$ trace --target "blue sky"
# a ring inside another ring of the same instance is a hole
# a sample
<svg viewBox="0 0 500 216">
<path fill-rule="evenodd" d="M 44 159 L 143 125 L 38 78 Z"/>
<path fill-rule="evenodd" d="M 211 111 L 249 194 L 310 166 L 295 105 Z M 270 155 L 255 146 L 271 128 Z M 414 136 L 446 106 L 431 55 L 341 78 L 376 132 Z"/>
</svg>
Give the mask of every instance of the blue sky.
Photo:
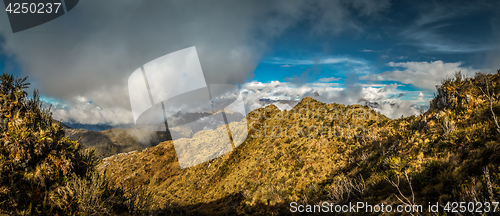
<svg viewBox="0 0 500 216">
<path fill-rule="evenodd" d="M 311 34 L 311 24 L 306 21 L 297 24 L 279 37 L 275 39 L 269 52 L 264 56 L 254 72 L 252 80 L 266 83 L 274 80 L 287 83 L 295 78 L 301 78 L 302 82 L 317 82 L 319 79 L 333 77 L 342 79 L 333 81 L 343 87 L 343 80 L 353 74 L 360 76 L 404 69 L 404 67 L 390 66 L 390 62 L 396 63 L 405 62 L 428 62 L 441 61 L 445 63 L 460 63 L 459 68 L 469 68 L 471 73 L 476 71 L 491 72 L 499 68 L 491 68 L 493 62 L 486 57 L 499 48 L 498 37 L 498 30 L 495 24 L 498 19 L 498 12 L 486 3 L 463 5 L 458 2 L 451 4 L 444 4 L 437 2 L 429 2 L 393 1 L 388 9 L 380 13 L 378 17 L 366 19 L 361 16 L 358 20 L 360 29 L 339 33 L 333 37 L 329 34 Z M 399 84 L 398 90 L 409 93 L 419 91 L 425 93 L 426 101 L 419 102 L 420 105 L 428 104 L 428 100 L 433 96 L 434 90 L 398 80 L 357 80 L 362 84 Z M 411 100 L 410 96 L 400 98 Z"/>
<path fill-rule="evenodd" d="M 381 104 L 379 111 L 391 117 L 407 116 L 418 113 L 428 105 L 440 80 L 459 70 L 472 77 L 476 71 L 493 72 L 500 68 L 500 14 L 498 1 L 417 1 L 387 0 L 371 1 L 359 0 L 349 1 L 257 1 L 202 3 L 195 5 L 190 2 L 165 2 L 124 4 L 112 3 L 82 2 L 69 13 L 53 21 L 13 35 L 5 14 L 0 15 L 0 70 L 22 76 L 29 75 L 34 88 L 39 88 L 45 101 L 56 104 L 54 114 L 58 119 L 85 124 L 130 124 L 130 105 L 126 88 L 126 81 L 131 72 L 143 64 L 165 54 L 191 46 L 196 46 L 209 84 L 214 80 L 238 85 L 248 90 L 249 110 L 261 106 L 260 99 L 273 99 L 279 108 L 290 108 L 282 100 L 299 100 L 303 97 L 319 94 L 317 100 L 350 104 L 365 100 Z"/>
<path fill-rule="evenodd" d="M 273 59 L 279 58 L 286 59 L 309 60 L 328 58 L 344 58 L 364 62 L 369 68 L 365 71 L 359 72 L 380 73 L 393 68 L 387 66 L 388 62 L 426 61 L 463 62 L 463 66 L 469 66 L 475 68 L 484 68 L 488 64 L 485 58 L 491 50 L 499 49 L 498 36 L 494 25 L 498 15 L 494 8 L 482 7 L 478 4 L 476 9 L 465 9 L 459 8 L 460 4 L 444 5 L 437 4 L 428 8 L 419 2 L 414 4 L 410 1 L 394 1 L 388 10 L 381 13 L 380 18 L 373 20 L 361 19 L 360 23 L 363 30 L 344 32 L 333 37 L 329 34 L 311 34 L 310 24 L 306 22 L 297 25 L 289 29 L 286 33 L 275 39 L 271 49 L 263 58 L 256 70 L 254 80 L 265 82 L 276 80 L 284 81 L 285 77 L 296 75 L 312 67 L 312 65 L 304 65 L 289 67 L 283 67 L 279 64 L 272 64 Z M 318 78 L 337 76 L 341 77 L 345 75 L 347 70 L 351 69 L 348 63 L 343 63 L 319 66 Z"/>
</svg>

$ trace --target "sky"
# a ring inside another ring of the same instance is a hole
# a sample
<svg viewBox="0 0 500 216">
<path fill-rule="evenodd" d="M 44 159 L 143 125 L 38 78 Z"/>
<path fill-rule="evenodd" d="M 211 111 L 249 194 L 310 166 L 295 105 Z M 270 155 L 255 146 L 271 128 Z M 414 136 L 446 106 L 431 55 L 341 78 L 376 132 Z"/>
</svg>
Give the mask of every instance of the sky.
<svg viewBox="0 0 500 216">
<path fill-rule="evenodd" d="M 247 111 L 264 106 L 261 101 L 270 101 L 281 109 L 290 109 L 291 105 L 283 101 L 297 101 L 310 95 L 323 102 L 349 104 L 370 102 L 379 104 L 376 109 L 390 118 L 417 115 L 427 108 L 439 82 L 459 71 L 472 78 L 476 72 L 495 73 L 500 67 L 500 1 L 417 1 L 365 0 L 299 1 L 191 1 L 83 0 L 70 12 L 52 21 L 21 32 L 12 33 L 6 13 L 0 13 L 0 68 L 3 72 L 29 77 L 33 88 L 39 89 L 44 101 L 51 104 L 54 118 L 76 124 L 120 126 L 133 123 L 127 84 L 128 77 L 142 65 L 164 55 L 195 45 L 207 83 L 224 83 L 238 86 L 242 90 Z"/>
</svg>

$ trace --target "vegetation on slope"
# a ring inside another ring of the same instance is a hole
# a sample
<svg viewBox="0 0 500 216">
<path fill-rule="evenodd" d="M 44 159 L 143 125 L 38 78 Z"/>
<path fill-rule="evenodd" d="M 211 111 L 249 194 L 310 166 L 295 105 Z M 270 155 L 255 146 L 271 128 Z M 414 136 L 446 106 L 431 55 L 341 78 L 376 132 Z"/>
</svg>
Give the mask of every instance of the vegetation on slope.
<svg viewBox="0 0 500 216">
<path fill-rule="evenodd" d="M 238 148 L 223 156 L 193 167 L 180 170 L 173 144 L 169 141 L 143 151 L 106 158 L 102 168 L 114 183 L 127 186 L 142 185 L 155 194 L 154 200 L 161 205 L 164 212 L 207 214 L 290 214 L 290 202 L 314 205 L 327 201 L 338 204 L 361 201 L 373 204 L 425 204 L 429 202 L 478 201 L 496 201 L 500 190 L 500 143 L 495 114 L 500 112 L 498 98 L 500 74 L 490 75 L 479 74 L 474 78 L 466 78 L 458 73 L 455 78 L 446 79 L 438 89 L 438 94 L 431 102 L 431 108 L 422 115 L 391 120 L 366 107 L 355 105 L 325 104 L 306 97 L 290 111 L 281 111 L 272 105 L 254 111 L 247 116 L 250 132 L 249 137 Z M 280 128 L 287 129 L 288 134 L 279 132 Z M 323 136 L 317 135 L 319 131 L 324 131 Z"/>
<path fill-rule="evenodd" d="M 86 151 L 81 150 L 81 144 L 64 136 L 64 131 L 59 122 L 53 120 L 49 109 L 43 107 L 36 90 L 34 92 L 32 98 L 28 98 L 25 90 L 29 84 L 25 82 L 27 78 L 19 78 L 3 73 L 0 77 L 0 103 L 1 109 L 0 120 L 0 214 L 15 215 L 112 215 L 130 212 L 130 200 L 120 188 L 112 188 L 102 174 L 96 173 L 96 166 L 99 162 L 93 149 Z"/>
<path fill-rule="evenodd" d="M 443 81 L 428 111 L 422 115 L 392 120 L 367 107 L 356 105 L 325 104 L 306 97 L 290 111 L 281 111 L 272 105 L 252 112 L 247 116 L 248 125 L 236 122 L 230 123 L 242 129 L 249 129 L 249 135 L 245 142 L 231 152 L 207 162 L 181 170 L 172 140 L 144 150 L 115 155 L 99 161 L 93 151 L 82 151 L 80 144 L 64 136 L 63 128 L 50 118 L 50 110 L 42 108 L 36 91 L 31 99 L 27 97 L 25 80 L 4 74 L 0 78 L 1 129 L 0 136 L 0 214 L 47 214 L 70 215 L 162 214 L 249 215 L 290 214 L 290 202 L 313 205 L 326 201 L 338 204 L 361 201 L 373 204 L 426 204 L 430 202 L 446 203 L 456 201 L 489 202 L 498 201 L 500 190 L 500 134 L 497 115 L 500 111 L 498 100 L 500 74 L 489 75 L 479 74 L 474 78 L 466 78 L 461 75 Z"/>
</svg>

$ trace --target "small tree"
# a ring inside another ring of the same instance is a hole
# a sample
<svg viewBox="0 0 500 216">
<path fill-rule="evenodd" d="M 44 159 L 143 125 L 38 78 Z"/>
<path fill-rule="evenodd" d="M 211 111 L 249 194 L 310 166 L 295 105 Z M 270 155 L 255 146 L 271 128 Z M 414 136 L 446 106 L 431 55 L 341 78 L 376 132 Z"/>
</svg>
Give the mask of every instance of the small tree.
<svg viewBox="0 0 500 216">
<path fill-rule="evenodd" d="M 498 120 L 494 111 L 493 110 L 493 104 L 495 99 L 494 97 L 495 95 L 494 88 L 493 84 L 490 79 L 490 76 L 487 75 L 482 73 L 476 73 L 476 74 L 475 78 L 478 83 L 477 82 L 477 87 L 480 89 L 484 96 L 488 99 L 489 103 L 490 112 L 491 112 L 493 120 L 497 128 L 497 130 L 500 134 L 500 126 L 498 122 Z"/>
<path fill-rule="evenodd" d="M 388 182 L 395 188 L 398 190 L 399 194 L 400 195 L 393 194 L 399 201 L 405 205 L 414 207 L 415 205 L 416 207 L 415 196 L 410 178 L 409 177 L 407 171 L 404 171 L 403 173 L 406 180 L 410 188 L 411 193 L 411 197 L 408 197 L 403 194 L 400 188 L 400 178 L 399 174 L 397 177 L 397 181 L 395 182 L 391 180 L 386 176 L 385 179 Z M 414 214 L 410 212 L 410 216 Z M 418 211 L 416 214 L 418 215 Z"/>
</svg>

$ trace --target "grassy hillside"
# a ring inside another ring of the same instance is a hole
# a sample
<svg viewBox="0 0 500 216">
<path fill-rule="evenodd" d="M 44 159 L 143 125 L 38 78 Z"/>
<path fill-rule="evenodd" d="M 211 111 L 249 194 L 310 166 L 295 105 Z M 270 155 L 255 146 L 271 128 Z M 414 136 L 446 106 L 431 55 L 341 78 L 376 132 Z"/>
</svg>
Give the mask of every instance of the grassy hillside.
<svg viewBox="0 0 500 216">
<path fill-rule="evenodd" d="M 422 115 L 392 120 L 366 107 L 355 105 L 325 104 L 308 97 L 304 99 L 291 110 L 282 112 L 273 105 L 253 111 L 247 115 L 249 136 L 238 148 L 223 156 L 190 168 L 180 169 L 172 141 L 167 141 L 146 150 L 117 155 L 105 159 L 100 167 L 114 184 L 132 188 L 140 185 L 154 194 L 152 201 L 162 213 L 221 214 L 290 214 L 290 202 L 314 205 L 326 201 L 338 204 L 361 201 L 373 204 L 425 204 L 429 202 L 484 201 L 498 201 L 500 189 L 500 128 L 497 123 L 496 114 L 500 114 L 500 105 L 498 99 L 500 75 L 478 75 L 474 78 L 466 78 L 458 73 L 455 78 L 444 80 L 431 104 L 431 108 Z"/>
<path fill-rule="evenodd" d="M 63 127 L 51 117 L 49 109 L 43 108 L 36 91 L 31 99 L 24 90 L 27 86 L 26 80 L 3 74 L 0 78 L 0 214 L 15 215 L 156 215 L 290 215 L 290 203 L 294 202 L 298 205 L 320 205 L 325 202 L 342 205 L 352 202 L 366 202 L 373 205 L 418 204 L 456 202 L 495 202 L 499 200 L 500 186 L 500 129 L 497 116 L 500 112 L 499 93 L 500 74 L 490 75 L 479 74 L 474 78 L 466 78 L 461 75 L 443 81 L 427 112 L 419 116 L 396 119 L 390 119 L 367 107 L 356 105 L 324 104 L 307 96 L 290 111 L 281 111 L 272 105 L 252 111 L 247 117 L 247 122 L 231 122 L 232 126 L 249 131 L 247 139 L 233 151 L 207 162 L 181 170 L 172 141 L 163 142 L 154 147 L 115 155 L 99 161 L 93 150 L 84 151 L 80 143 L 66 137 Z M 105 136 L 120 139 L 128 139 L 123 130 L 115 130 Z M 198 131 L 192 137 L 202 145 L 204 131 Z M 216 130 L 227 130 L 223 125 Z"/>
</svg>

